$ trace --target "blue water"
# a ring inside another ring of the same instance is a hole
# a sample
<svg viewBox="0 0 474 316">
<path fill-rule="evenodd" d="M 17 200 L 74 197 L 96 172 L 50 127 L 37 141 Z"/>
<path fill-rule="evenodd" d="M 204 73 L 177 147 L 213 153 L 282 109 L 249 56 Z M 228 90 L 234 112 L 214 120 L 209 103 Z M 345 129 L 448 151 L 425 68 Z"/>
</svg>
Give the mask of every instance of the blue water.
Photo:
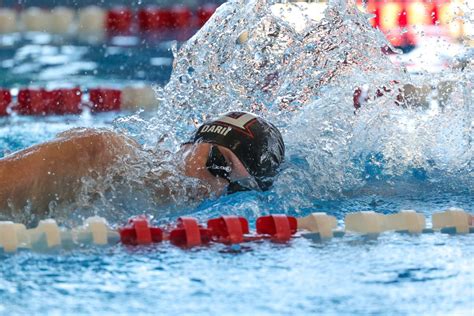
<svg viewBox="0 0 474 316">
<path fill-rule="evenodd" d="M 95 87 L 99 85 L 112 86 L 122 86 L 128 83 L 147 82 L 158 84 L 164 84 L 168 79 L 171 72 L 172 54 L 170 49 L 173 45 L 173 41 L 163 42 L 155 42 L 136 37 L 111 38 L 102 43 L 96 43 L 90 44 L 80 40 L 59 38 L 45 34 L 26 34 L 22 36 L 17 34 L 3 36 L 0 40 L 0 69 L 2 73 L 0 77 L 0 86 L 4 88 L 24 87 L 30 85 L 51 87 L 60 86 L 66 83 L 70 85 L 79 85 L 83 87 Z"/>
<path fill-rule="evenodd" d="M 26 251 L 11 255 L 0 254 L 0 314 L 139 314 L 299 315 L 314 314 L 393 314 L 472 315 L 474 311 L 474 239 L 472 235 L 456 236 L 437 234 L 414 236 L 386 232 L 377 238 L 351 236 L 320 243 L 299 237 L 284 245 L 266 242 L 247 244 L 237 252 L 221 244 L 190 250 L 182 250 L 166 244 L 136 248 L 119 245 L 104 247 L 84 247 L 68 251 L 60 250 L 49 253 L 34 253 Z M 278 181 L 274 189 L 266 193 L 246 192 L 206 202 L 161 218 L 159 209 L 153 214 L 158 222 L 171 222 L 184 212 L 203 220 L 224 214 L 240 214 L 248 217 L 252 224 L 259 215 L 284 212 L 291 215 L 302 216 L 315 211 L 324 211 L 337 217 L 341 224 L 345 214 L 352 211 L 369 210 L 392 214 L 404 209 L 415 209 L 430 218 L 433 212 L 456 206 L 472 213 L 474 205 L 473 184 L 455 175 L 445 178 L 415 167 L 395 176 L 387 175 L 383 168 L 388 164 L 383 155 L 371 153 L 353 158 L 361 168 L 364 186 L 344 187 L 344 192 L 332 196 L 313 194 L 318 185 L 300 174 L 311 170 L 306 156 L 290 142 L 285 169 L 292 182 Z M 0 86 L 15 88 L 29 83 L 54 87 L 61 84 L 65 75 L 68 83 L 91 86 L 107 83 L 120 86 L 135 82 L 164 84 L 171 73 L 169 44 L 103 45 L 91 46 L 78 42 L 59 43 L 49 39 L 42 42 L 37 34 L 32 40 L 22 39 L 10 46 L 0 48 Z M 113 127 L 113 120 L 128 113 L 93 115 L 85 114 L 78 117 L 18 117 L 0 118 L 0 156 L 51 139 L 59 132 L 76 126 L 99 127 Z M 108 218 L 113 225 L 122 224 L 121 219 Z M 78 65 L 74 70 L 67 70 L 71 63 Z M 107 217 L 107 209 L 100 214 Z"/>
</svg>

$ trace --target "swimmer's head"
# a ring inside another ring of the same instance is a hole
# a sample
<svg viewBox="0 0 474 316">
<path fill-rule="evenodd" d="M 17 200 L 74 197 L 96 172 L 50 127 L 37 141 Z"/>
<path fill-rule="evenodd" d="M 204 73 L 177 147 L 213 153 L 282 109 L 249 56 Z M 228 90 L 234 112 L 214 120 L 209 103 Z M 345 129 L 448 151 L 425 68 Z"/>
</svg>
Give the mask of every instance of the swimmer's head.
<svg viewBox="0 0 474 316">
<path fill-rule="evenodd" d="M 277 174 L 278 169 L 284 158 L 285 148 L 281 134 L 275 126 L 266 120 L 254 114 L 243 112 L 229 112 L 215 119 L 206 122 L 198 128 L 192 140 L 193 143 L 208 143 L 218 145 L 227 148 L 237 157 L 261 190 L 264 191 L 269 189 L 273 182 L 273 177 Z M 208 164 L 226 165 L 223 157 L 219 155 L 215 148 L 211 151 Z M 213 174 L 226 178 L 225 171 L 219 172 L 217 168 L 212 169 L 212 166 L 208 166 Z M 236 184 L 229 180 L 232 184 L 228 187 L 230 191 L 238 191 L 239 189 Z"/>
</svg>

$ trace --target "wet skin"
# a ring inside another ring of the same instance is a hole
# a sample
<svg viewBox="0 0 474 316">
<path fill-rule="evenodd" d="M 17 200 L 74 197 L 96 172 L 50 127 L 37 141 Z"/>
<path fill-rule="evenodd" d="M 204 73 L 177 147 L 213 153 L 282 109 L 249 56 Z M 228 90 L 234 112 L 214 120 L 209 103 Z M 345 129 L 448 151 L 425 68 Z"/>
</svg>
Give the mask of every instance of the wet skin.
<svg viewBox="0 0 474 316">
<path fill-rule="evenodd" d="M 120 159 L 125 157 L 140 160 L 141 155 L 145 152 L 137 142 L 126 136 L 109 130 L 99 129 L 75 129 L 60 134 L 54 140 L 31 147 L 13 154 L 0 160 L 0 211 L 5 210 L 21 211 L 28 204 L 32 211 L 39 214 L 45 214 L 48 210 L 49 203 L 54 200 L 60 203 L 73 203 L 81 188 L 83 176 L 95 178 L 105 175 L 110 167 L 115 166 L 120 167 Z M 206 168 L 206 164 L 212 144 L 204 143 L 183 145 L 176 154 L 176 160 L 181 167 L 178 171 L 186 176 L 200 179 L 216 197 L 223 194 L 228 183 L 225 179 L 213 176 Z M 232 168 L 230 179 L 240 179 L 250 176 L 245 168 L 236 156 L 226 148 L 218 146 L 228 165 Z M 170 171 L 160 177 L 174 176 Z M 163 196 L 163 192 L 160 192 L 157 196 Z"/>
</svg>

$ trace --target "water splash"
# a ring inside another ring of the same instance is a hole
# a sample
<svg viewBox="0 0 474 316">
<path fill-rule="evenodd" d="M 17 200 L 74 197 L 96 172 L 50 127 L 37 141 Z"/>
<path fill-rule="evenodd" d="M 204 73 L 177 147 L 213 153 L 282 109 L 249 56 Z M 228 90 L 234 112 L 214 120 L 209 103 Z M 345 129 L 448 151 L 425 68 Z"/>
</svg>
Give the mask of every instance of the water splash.
<svg viewBox="0 0 474 316">
<path fill-rule="evenodd" d="M 471 193 L 474 181 L 473 162 L 472 70 L 450 71 L 453 93 L 449 94 L 442 108 L 433 101 L 429 110 L 395 103 L 404 84 L 424 82 L 436 86 L 442 79 L 431 75 L 420 75 L 414 78 L 401 69 L 393 65 L 381 48 L 391 47 L 380 31 L 372 28 L 368 21 L 369 15 L 360 13 L 353 2 L 331 1 L 325 10 L 311 13 L 317 3 L 278 3 L 274 1 L 255 0 L 251 1 L 230 1 L 220 7 L 209 22 L 190 40 L 179 49 L 175 49 L 174 69 L 169 84 L 156 90 L 162 105 L 154 118 L 144 119 L 139 115 L 117 121 L 117 127 L 126 130 L 148 147 L 156 150 L 175 151 L 196 126 L 206 118 L 231 110 L 245 110 L 259 113 L 274 122 L 283 132 L 288 149 L 287 161 L 271 193 L 262 198 L 262 205 L 276 198 L 282 210 L 297 209 L 311 204 L 316 199 L 335 199 L 356 194 L 391 194 L 405 190 L 466 190 Z M 353 105 L 353 91 L 361 86 L 385 90 L 382 96 L 368 100 L 366 105 L 355 113 Z M 236 204 L 253 209 L 254 202 L 244 198 Z"/>
</svg>

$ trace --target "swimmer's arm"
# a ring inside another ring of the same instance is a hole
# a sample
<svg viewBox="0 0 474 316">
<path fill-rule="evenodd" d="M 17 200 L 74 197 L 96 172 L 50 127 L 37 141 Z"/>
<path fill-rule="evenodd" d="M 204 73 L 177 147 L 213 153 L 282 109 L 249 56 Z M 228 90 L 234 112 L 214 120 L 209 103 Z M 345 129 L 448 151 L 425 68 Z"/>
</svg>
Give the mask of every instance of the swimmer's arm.
<svg viewBox="0 0 474 316">
<path fill-rule="evenodd" d="M 133 154 L 133 148 L 139 145 L 126 138 L 110 131 L 98 130 L 76 129 L 59 135 L 59 137 L 51 141 L 25 149 L 0 160 L 0 210 L 12 207 L 17 210 L 22 208 L 29 202 L 32 207 L 46 213 L 49 200 L 67 201 L 73 198 L 81 183 L 81 178 L 87 175 L 93 176 L 103 173 L 116 159 L 117 155 Z"/>
</svg>

